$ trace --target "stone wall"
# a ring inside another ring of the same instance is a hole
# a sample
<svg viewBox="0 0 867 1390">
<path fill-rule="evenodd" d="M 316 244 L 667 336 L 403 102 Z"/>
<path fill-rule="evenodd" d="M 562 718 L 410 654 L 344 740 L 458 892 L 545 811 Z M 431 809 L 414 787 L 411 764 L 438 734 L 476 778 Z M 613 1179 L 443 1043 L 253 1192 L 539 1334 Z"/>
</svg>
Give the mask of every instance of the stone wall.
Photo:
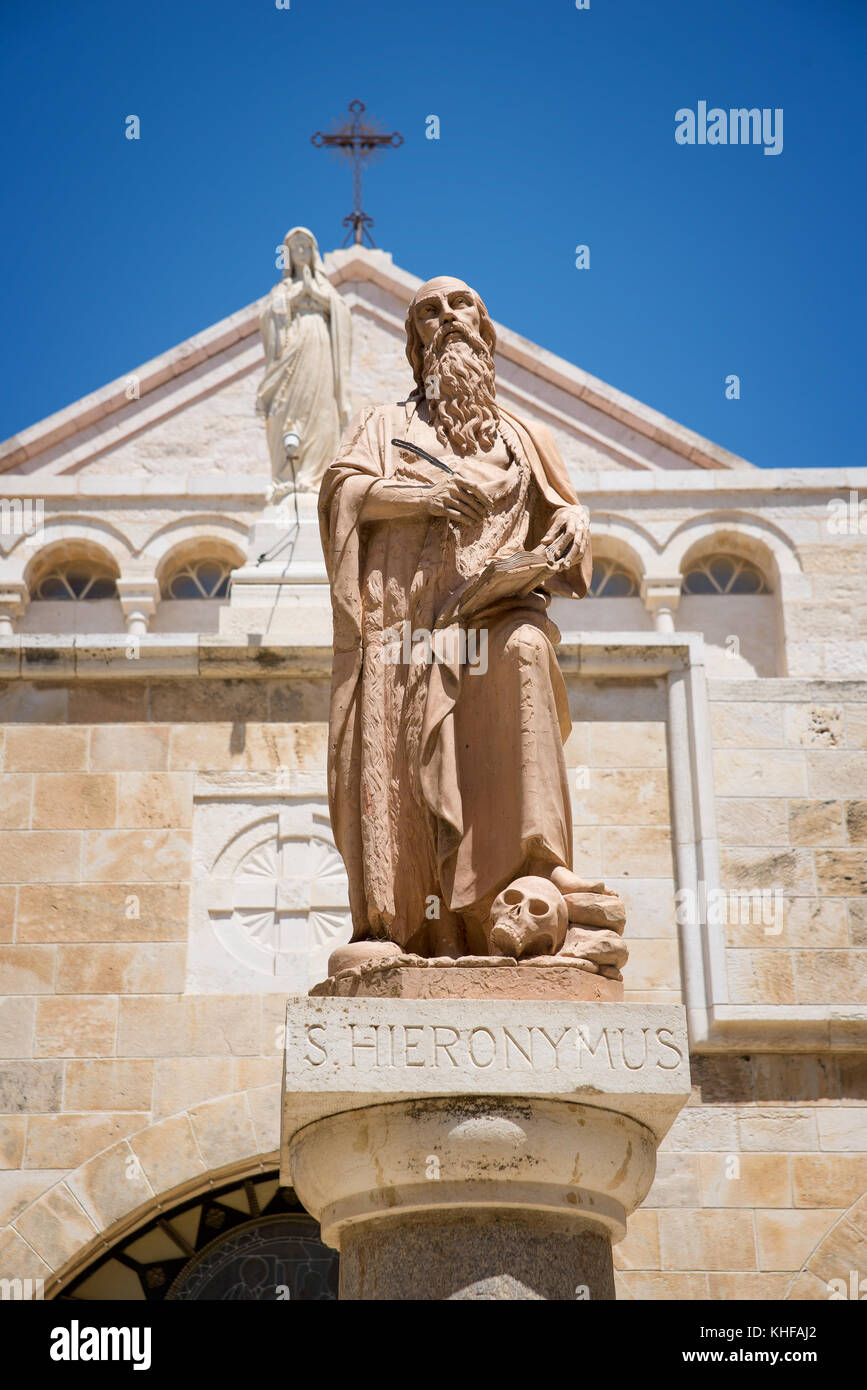
<svg viewBox="0 0 867 1390">
<path fill-rule="evenodd" d="M 275 908 L 321 959 L 349 925 L 323 818 L 327 679 L 237 679 L 8 683 L 0 689 L 0 1203 L 2 1274 L 47 1278 L 120 1222 L 151 1211 L 157 1199 L 240 1164 L 273 1163 L 278 1140 L 283 995 L 310 983 L 276 926 Z M 867 1054 L 777 1052 L 693 1057 L 694 1096 L 662 1147 L 654 1188 L 616 1253 L 621 1298 L 826 1297 L 826 1279 L 867 1270 L 867 1226 L 858 1204 L 867 1189 Z M 763 922 L 725 925 L 734 1002 L 801 1005 L 864 1001 L 867 985 L 864 892 L 867 683 L 714 682 L 710 694 L 724 889 L 749 893 L 781 882 L 788 906 L 780 934 L 767 934 Z M 618 888 L 629 908 L 627 1000 L 679 1001 L 681 982 L 670 825 L 665 680 L 596 680 L 567 676 L 574 728 L 568 744 L 577 870 Z M 244 854 L 244 897 L 214 896 L 220 860 L 235 845 Z M 231 930 L 257 940 L 265 957 L 237 955 Z M 321 890 L 301 891 L 313 874 L 303 854 L 315 845 Z"/>
</svg>

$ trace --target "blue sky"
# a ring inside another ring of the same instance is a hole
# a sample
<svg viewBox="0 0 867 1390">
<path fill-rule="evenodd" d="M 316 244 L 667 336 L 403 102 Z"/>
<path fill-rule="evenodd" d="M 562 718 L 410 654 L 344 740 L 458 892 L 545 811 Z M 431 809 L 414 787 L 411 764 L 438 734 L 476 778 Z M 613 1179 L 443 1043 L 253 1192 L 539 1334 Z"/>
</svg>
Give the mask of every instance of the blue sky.
<svg viewBox="0 0 867 1390">
<path fill-rule="evenodd" d="M 406 141 L 365 179 L 365 207 L 375 217 L 374 238 L 401 266 L 421 276 L 456 273 L 477 287 L 497 320 L 762 467 L 804 467 L 860 464 L 864 390 L 865 118 L 862 75 L 867 54 L 867 4 L 862 0 L 596 0 L 579 12 L 572 0 L 471 4 L 461 0 L 294 0 L 286 11 L 269 0 L 149 0 L 146 4 L 4 0 L 0 140 L 7 203 L 2 227 L 4 354 L 0 439 L 26 427 L 257 298 L 275 280 L 274 248 L 290 224 L 310 224 L 325 251 L 341 243 L 352 194 L 349 173 L 309 142 L 356 98 Z M 715 107 L 783 108 L 783 152 L 771 157 L 755 146 L 680 146 L 674 141 L 675 111 L 704 101 Z M 141 117 L 141 140 L 123 136 L 129 114 Z M 578 244 L 590 246 L 590 269 L 574 268 Z M 740 400 L 725 399 L 727 375 L 740 377 Z M 424 138 L 428 115 L 440 117 L 440 140 Z"/>
</svg>

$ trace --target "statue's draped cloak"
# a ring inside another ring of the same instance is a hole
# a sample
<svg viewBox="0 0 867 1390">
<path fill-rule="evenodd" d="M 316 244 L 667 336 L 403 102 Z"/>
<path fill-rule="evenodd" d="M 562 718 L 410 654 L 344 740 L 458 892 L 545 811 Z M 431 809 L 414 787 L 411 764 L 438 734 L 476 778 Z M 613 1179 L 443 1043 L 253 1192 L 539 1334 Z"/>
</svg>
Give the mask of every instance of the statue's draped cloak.
<svg viewBox="0 0 867 1390">
<path fill-rule="evenodd" d="M 578 500 L 552 437 L 543 425 L 526 423 L 500 407 L 501 424 L 515 460 L 509 470 L 489 469 L 492 514 L 473 529 L 438 518 L 360 523 L 366 493 L 380 479 L 434 482 L 437 470 L 392 446 L 392 437 L 407 438 L 416 401 L 397 405 L 364 410 L 352 421 L 320 487 L 320 531 L 332 593 L 334 652 L 329 733 L 328 782 L 332 828 L 348 872 L 354 938 L 385 937 L 427 952 L 446 939 L 449 924 L 483 917 L 493 896 L 535 857 L 572 866 L 571 814 L 562 745 L 571 727 L 565 688 L 553 651 L 560 634 L 547 617 L 542 593 L 508 600 L 484 619 L 486 651 L 479 632 L 469 634 L 469 650 L 460 650 L 456 624 L 443 635 L 439 661 L 403 660 L 403 653 L 424 654 L 424 643 L 410 644 L 408 633 L 431 632 L 454 588 L 494 557 L 537 545 L 555 509 Z M 592 565 L 589 547 L 580 563 L 545 579 L 545 591 L 580 599 L 587 591 Z"/>
</svg>

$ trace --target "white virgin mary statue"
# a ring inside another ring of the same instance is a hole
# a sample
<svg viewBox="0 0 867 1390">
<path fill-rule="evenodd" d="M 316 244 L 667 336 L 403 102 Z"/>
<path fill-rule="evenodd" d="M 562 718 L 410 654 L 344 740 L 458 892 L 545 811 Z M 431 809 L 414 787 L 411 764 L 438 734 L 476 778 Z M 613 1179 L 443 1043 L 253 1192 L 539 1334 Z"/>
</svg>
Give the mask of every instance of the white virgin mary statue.
<svg viewBox="0 0 867 1390">
<path fill-rule="evenodd" d="M 293 227 L 284 238 L 283 277 L 267 296 L 259 319 L 265 351 L 267 368 L 257 393 L 257 409 L 265 419 L 273 475 L 272 500 L 277 501 L 294 489 L 316 492 L 325 469 L 337 453 L 338 443 L 350 416 L 349 386 L 351 351 L 351 316 L 348 308 L 325 274 L 315 237 L 306 227 Z"/>
</svg>

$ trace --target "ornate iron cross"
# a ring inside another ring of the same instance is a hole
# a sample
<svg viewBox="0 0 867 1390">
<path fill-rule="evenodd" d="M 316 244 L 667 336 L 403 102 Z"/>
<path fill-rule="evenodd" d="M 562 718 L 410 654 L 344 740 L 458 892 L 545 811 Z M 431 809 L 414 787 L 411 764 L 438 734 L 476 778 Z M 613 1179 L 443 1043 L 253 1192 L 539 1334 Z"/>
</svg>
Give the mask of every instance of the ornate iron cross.
<svg viewBox="0 0 867 1390">
<path fill-rule="evenodd" d="M 334 128 L 329 132 L 316 131 L 310 141 L 318 148 L 326 147 L 342 163 L 352 162 L 354 205 L 353 212 L 343 220 L 343 225 L 349 227 L 343 246 L 353 237 L 356 244 L 363 244 L 366 237 L 371 247 L 375 244 L 368 230 L 374 220 L 362 210 L 362 170 L 365 164 L 376 162 L 386 148 L 398 148 L 403 142 L 403 136 L 397 132 L 388 133 L 382 130 L 381 123 L 375 120 L 362 120 L 367 107 L 361 101 L 355 100 L 349 104 L 348 114 L 333 123 Z"/>
</svg>

